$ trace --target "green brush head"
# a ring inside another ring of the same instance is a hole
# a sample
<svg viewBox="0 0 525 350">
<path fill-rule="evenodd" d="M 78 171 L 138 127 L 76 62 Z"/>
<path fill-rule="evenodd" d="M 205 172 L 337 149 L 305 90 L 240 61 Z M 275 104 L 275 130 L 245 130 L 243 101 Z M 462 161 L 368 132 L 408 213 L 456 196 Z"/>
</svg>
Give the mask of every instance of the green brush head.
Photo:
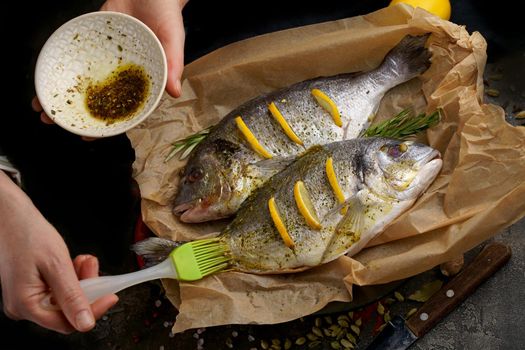
<svg viewBox="0 0 525 350">
<path fill-rule="evenodd" d="M 186 243 L 178 247 L 171 252 L 170 256 L 174 264 L 179 280 L 190 281 L 199 280 L 206 276 L 224 269 L 229 266 L 230 257 L 228 255 L 228 246 L 216 238 L 193 241 Z"/>
</svg>

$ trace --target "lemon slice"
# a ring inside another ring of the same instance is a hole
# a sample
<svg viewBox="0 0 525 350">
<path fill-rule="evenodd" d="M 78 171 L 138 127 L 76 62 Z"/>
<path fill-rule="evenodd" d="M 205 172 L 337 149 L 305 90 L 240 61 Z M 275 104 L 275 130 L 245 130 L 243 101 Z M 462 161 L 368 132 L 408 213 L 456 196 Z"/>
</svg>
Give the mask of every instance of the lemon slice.
<svg viewBox="0 0 525 350">
<path fill-rule="evenodd" d="M 270 214 L 274 224 L 282 239 L 285 245 L 290 248 L 293 248 L 295 244 L 293 240 L 288 233 L 286 228 L 282 220 L 275 202 L 274 196 L 268 202 L 268 206 Z"/>
<path fill-rule="evenodd" d="M 240 116 L 235 118 L 236 125 L 252 148 L 255 151 L 262 156 L 266 158 L 272 158 L 272 156 L 259 142 L 244 122 Z"/>
<path fill-rule="evenodd" d="M 308 192 L 303 182 L 298 180 L 294 186 L 294 197 L 298 208 L 300 213 L 305 219 L 308 225 L 313 229 L 317 230 L 321 229 L 321 225 L 319 219 Z"/>
<path fill-rule="evenodd" d="M 339 203 L 342 204 L 345 202 L 345 197 L 343 192 L 340 186 L 336 176 L 335 171 L 333 167 L 333 160 L 330 156 L 326 162 L 326 171 L 329 183 Z M 346 213 L 347 208 L 345 207 L 344 206 L 341 210 L 341 214 L 345 215 Z"/>
<path fill-rule="evenodd" d="M 334 122 L 338 127 L 342 127 L 342 122 L 340 114 L 336 105 L 333 100 L 319 89 L 311 89 L 311 93 L 319 104 L 322 107 L 330 113 Z"/>
<path fill-rule="evenodd" d="M 286 135 L 294 142 L 300 145 L 304 145 L 303 144 L 302 140 L 298 137 L 289 125 L 285 118 L 282 115 L 278 109 L 274 102 L 271 102 L 268 108 L 270 112 L 276 121 L 279 123 L 283 130 Z"/>
</svg>

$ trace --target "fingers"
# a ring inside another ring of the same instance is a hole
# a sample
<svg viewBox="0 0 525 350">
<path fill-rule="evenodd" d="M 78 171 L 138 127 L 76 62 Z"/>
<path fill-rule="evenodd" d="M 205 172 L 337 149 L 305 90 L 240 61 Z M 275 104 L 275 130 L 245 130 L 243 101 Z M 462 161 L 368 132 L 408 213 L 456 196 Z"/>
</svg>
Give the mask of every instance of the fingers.
<svg viewBox="0 0 525 350">
<path fill-rule="evenodd" d="M 78 279 L 73 264 L 69 258 L 61 256 L 59 257 L 51 258 L 49 263 L 42 268 L 42 274 L 44 279 L 50 287 L 58 304 L 62 310 L 69 323 L 79 331 L 83 332 L 88 331 L 94 327 L 95 323 L 94 315 L 88 302 L 83 292 L 80 287 Z"/>
<path fill-rule="evenodd" d="M 37 97 L 35 96 L 34 96 L 31 102 L 32 109 L 36 112 L 40 112 L 43 109 Z"/>
<path fill-rule="evenodd" d="M 45 112 L 41 112 L 40 115 L 40 119 L 43 123 L 48 124 L 54 124 L 54 122 Z"/>
<path fill-rule="evenodd" d="M 166 89 L 169 94 L 174 97 L 179 97 L 182 89 L 180 80 L 181 78 L 184 66 L 184 47 L 185 35 L 182 17 L 180 11 L 175 11 L 168 17 L 167 17 L 157 29 L 157 34 L 165 51 L 168 65 L 168 77 Z"/>
<path fill-rule="evenodd" d="M 99 265 L 98 260 L 95 256 L 89 255 L 80 255 L 75 258 L 73 263 L 78 277 L 82 279 L 97 277 L 99 274 Z M 90 306 L 94 315 L 95 319 L 99 319 L 108 309 L 115 305 L 118 301 L 118 297 L 114 294 L 100 298 Z"/>
<path fill-rule="evenodd" d="M 44 112 L 42 107 L 37 97 L 33 97 L 33 98 L 31 102 L 31 106 L 34 111 L 36 112 L 40 112 L 40 118 L 43 123 L 48 124 L 54 124 L 53 120 Z"/>
</svg>

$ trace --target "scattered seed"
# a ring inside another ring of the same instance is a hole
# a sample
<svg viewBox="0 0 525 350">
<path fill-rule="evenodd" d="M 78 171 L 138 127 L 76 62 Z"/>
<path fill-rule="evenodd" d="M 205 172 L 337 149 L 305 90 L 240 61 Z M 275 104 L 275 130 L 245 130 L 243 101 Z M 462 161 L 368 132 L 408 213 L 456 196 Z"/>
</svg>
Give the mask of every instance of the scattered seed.
<svg viewBox="0 0 525 350">
<path fill-rule="evenodd" d="M 400 302 L 403 302 L 404 300 L 404 298 L 402 294 L 396 291 L 394 293 L 395 298 Z"/>
<path fill-rule="evenodd" d="M 341 349 L 341 346 L 339 342 L 337 341 L 332 341 L 330 344 L 332 349 L 337 349 L 335 350 Z"/>
<path fill-rule="evenodd" d="M 349 311 L 351 312 L 348 312 L 348 315 L 350 319 L 353 319 L 353 315 L 354 315 L 353 311 Z"/>
<path fill-rule="evenodd" d="M 163 322 L 163 326 L 166 328 L 167 328 L 171 325 L 170 324 L 168 321 L 164 321 L 166 322 Z"/>
<path fill-rule="evenodd" d="M 270 349 L 273 350 L 281 350 L 281 346 L 280 345 L 276 345 L 275 344 L 271 345 Z"/>
<path fill-rule="evenodd" d="M 284 349 L 287 350 L 291 348 L 292 347 L 292 343 L 290 339 L 288 338 L 286 338 L 284 344 Z"/>
<path fill-rule="evenodd" d="M 310 348 L 314 348 L 320 345 L 322 343 L 319 341 L 314 341 L 310 343 L 309 343 L 308 347 Z"/>
<path fill-rule="evenodd" d="M 316 318 L 315 321 L 315 325 L 316 327 L 320 327 L 322 323 L 321 319 L 320 318 Z"/>
<path fill-rule="evenodd" d="M 233 337 L 237 337 L 238 336 L 238 332 L 234 330 L 235 331 L 231 331 L 233 332 L 231 333 Z"/>
<path fill-rule="evenodd" d="M 385 313 L 384 318 L 385 323 L 387 323 L 392 320 L 391 319 L 390 313 L 389 311 Z"/>
<path fill-rule="evenodd" d="M 248 340 L 249 342 L 253 342 L 255 339 L 252 335 L 248 335 Z"/>
<path fill-rule="evenodd" d="M 198 339 L 199 338 L 199 334 L 195 333 L 193 334 L 193 338 Z"/>
<path fill-rule="evenodd" d="M 261 340 L 260 344 L 262 349 L 269 349 L 269 345 L 267 341 L 263 340 Z"/>
<path fill-rule="evenodd" d="M 355 334 L 359 336 L 360 332 L 360 331 L 359 327 L 355 326 L 356 325 L 351 325 L 350 327 Z"/>
<path fill-rule="evenodd" d="M 108 316 L 104 315 L 103 317 L 102 315 L 102 320 L 105 321 L 106 321 L 110 318 Z"/>
<path fill-rule="evenodd" d="M 524 119 L 525 117 L 525 110 L 523 110 L 521 111 L 516 114 L 515 113 L 515 118 L 518 119 Z"/>
<path fill-rule="evenodd" d="M 201 338 L 197 341 L 197 345 L 199 346 L 203 346 L 204 342 L 204 340 L 205 339 Z"/>
<path fill-rule="evenodd" d="M 345 320 L 341 319 L 342 320 L 338 320 L 338 324 L 342 327 L 347 328 L 349 327 L 349 323 Z"/>
<path fill-rule="evenodd" d="M 280 345 L 281 343 L 279 339 L 272 339 L 272 345 Z"/>
<path fill-rule="evenodd" d="M 485 93 L 490 96 L 493 97 L 498 97 L 500 95 L 500 91 L 496 89 L 492 88 L 488 88 L 490 89 L 486 89 Z"/>
<path fill-rule="evenodd" d="M 395 301 L 396 303 L 396 299 L 389 297 L 388 297 L 384 299 L 384 302 L 386 305 L 390 305 L 394 303 Z"/>
<path fill-rule="evenodd" d="M 353 349 L 354 347 L 352 343 L 346 339 L 341 339 L 340 342 L 342 346 L 346 349 Z"/>
<path fill-rule="evenodd" d="M 197 328 L 197 333 L 200 334 L 201 334 L 207 329 L 205 328 L 199 328 L 198 330 Z"/>
<path fill-rule="evenodd" d="M 162 304 L 163 303 L 159 300 L 156 300 L 155 303 L 155 305 L 157 308 L 161 306 Z"/>
<path fill-rule="evenodd" d="M 306 342 L 306 338 L 305 337 L 302 337 L 298 338 L 295 342 L 296 345 L 302 345 Z"/>
<path fill-rule="evenodd" d="M 313 332 L 316 336 L 320 337 L 323 337 L 323 333 L 322 332 L 319 328 L 315 327 L 312 328 L 312 334 Z"/>
<path fill-rule="evenodd" d="M 315 335 L 311 333 L 309 333 L 305 336 L 311 341 L 314 341 L 318 339 L 319 338 Z"/>
<path fill-rule="evenodd" d="M 225 342 L 225 345 L 229 348 L 233 348 L 232 338 L 231 340 L 231 338 L 227 338 Z"/>
<path fill-rule="evenodd" d="M 332 324 L 333 324 L 332 318 L 329 316 L 325 316 L 324 319 L 326 322 L 327 323 L 331 325 Z"/>
<path fill-rule="evenodd" d="M 413 308 L 409 310 L 405 316 L 405 319 L 407 319 L 417 312 L 417 308 Z"/>
<path fill-rule="evenodd" d="M 168 335 L 170 338 L 173 338 L 175 335 L 171 330 Z"/>
<path fill-rule="evenodd" d="M 347 332 L 345 329 L 341 329 L 336 335 L 336 339 L 339 340 L 345 337 L 345 336 Z"/>
<path fill-rule="evenodd" d="M 304 318 L 302 317 L 300 317 L 300 322 L 304 322 Z"/>
<path fill-rule="evenodd" d="M 384 315 L 385 309 L 383 305 L 379 302 L 377 306 L 377 311 L 379 315 Z"/>
<path fill-rule="evenodd" d="M 159 350 L 164 350 L 165 349 L 163 345 L 162 344 L 159 348 Z"/>
<path fill-rule="evenodd" d="M 358 343 L 357 342 L 356 338 L 355 337 L 352 333 L 347 333 L 346 336 L 347 339 L 354 344 Z"/>
<path fill-rule="evenodd" d="M 359 319 L 355 321 L 355 325 L 359 327 L 362 325 L 362 321 L 360 317 Z"/>
<path fill-rule="evenodd" d="M 346 315 L 340 315 L 338 318 L 338 320 L 341 320 L 350 321 L 349 317 Z"/>
<path fill-rule="evenodd" d="M 383 324 L 378 328 L 378 332 L 380 332 L 385 328 L 387 324 L 385 324 L 387 323 Z"/>
<path fill-rule="evenodd" d="M 324 335 L 328 337 L 332 336 L 332 332 L 328 329 L 326 328 L 321 329 L 323 330 Z"/>
</svg>

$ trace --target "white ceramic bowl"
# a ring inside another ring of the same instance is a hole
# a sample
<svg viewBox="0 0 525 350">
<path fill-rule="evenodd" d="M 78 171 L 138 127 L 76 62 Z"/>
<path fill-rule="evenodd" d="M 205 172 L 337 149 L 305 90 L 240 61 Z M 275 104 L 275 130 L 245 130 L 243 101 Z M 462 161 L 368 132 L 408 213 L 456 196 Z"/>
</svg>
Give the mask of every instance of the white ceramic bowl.
<svg viewBox="0 0 525 350">
<path fill-rule="evenodd" d="M 103 137 L 119 134 L 131 129 L 142 121 L 156 108 L 165 88 L 167 77 L 167 64 L 164 51 L 158 39 L 146 25 L 131 16 L 115 12 L 93 12 L 75 18 L 66 23 L 54 32 L 42 48 L 37 61 L 35 73 L 35 86 L 37 95 L 46 114 L 57 124 L 69 131 L 82 136 Z M 147 76 L 150 84 L 145 101 L 138 110 L 126 119 L 112 123 L 91 116 L 86 104 L 86 84 L 94 84 L 106 80 L 116 68 L 129 64 L 142 67 Z"/>
</svg>

